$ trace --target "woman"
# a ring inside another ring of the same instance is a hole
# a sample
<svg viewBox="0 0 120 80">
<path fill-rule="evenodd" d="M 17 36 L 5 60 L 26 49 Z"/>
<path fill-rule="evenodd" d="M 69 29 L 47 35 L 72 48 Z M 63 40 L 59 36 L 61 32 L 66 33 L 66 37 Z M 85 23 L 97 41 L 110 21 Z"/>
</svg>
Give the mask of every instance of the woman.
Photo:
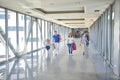
<svg viewBox="0 0 120 80">
<path fill-rule="evenodd" d="M 73 45 L 73 41 L 74 42 L 72 34 L 70 33 L 68 36 L 67 42 L 69 54 L 72 54 L 73 48 L 72 49 Z"/>
<path fill-rule="evenodd" d="M 87 41 L 86 35 L 87 34 L 83 33 L 81 39 L 81 43 L 84 50 L 83 53 L 84 56 L 85 52 L 87 45 L 86 47 Z"/>
</svg>

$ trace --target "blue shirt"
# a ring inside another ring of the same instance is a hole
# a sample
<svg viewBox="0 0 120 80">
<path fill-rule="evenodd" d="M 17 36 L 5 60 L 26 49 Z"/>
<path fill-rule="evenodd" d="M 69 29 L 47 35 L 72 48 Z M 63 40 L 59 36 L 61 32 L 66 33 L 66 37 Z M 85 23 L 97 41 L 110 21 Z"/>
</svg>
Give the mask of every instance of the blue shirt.
<svg viewBox="0 0 120 80">
<path fill-rule="evenodd" d="M 59 34 L 55 34 L 57 35 L 53 35 L 53 38 L 55 42 L 59 42 Z"/>
</svg>

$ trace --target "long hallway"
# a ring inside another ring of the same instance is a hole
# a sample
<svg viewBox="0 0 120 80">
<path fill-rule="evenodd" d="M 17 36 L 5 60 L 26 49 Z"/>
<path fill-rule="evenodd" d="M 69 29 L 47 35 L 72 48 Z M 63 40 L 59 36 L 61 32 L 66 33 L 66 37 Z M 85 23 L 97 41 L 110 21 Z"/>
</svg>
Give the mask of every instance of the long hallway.
<svg viewBox="0 0 120 80">
<path fill-rule="evenodd" d="M 61 51 L 59 55 L 54 55 L 54 53 L 50 53 L 48 54 L 44 49 L 44 53 L 42 54 L 38 54 L 40 55 L 33 58 L 29 58 L 31 57 L 27 55 L 21 58 L 8 63 L 7 65 L 12 65 L 10 73 L 6 78 L 8 78 L 5 80 L 119 80 L 117 79 L 116 79 L 109 67 L 100 55 L 101 54 L 98 54 L 93 45 L 90 45 L 89 48 L 88 54 L 84 55 L 82 53 L 82 48 L 79 44 L 79 40 L 77 40 L 77 49 L 78 50 L 74 51 L 73 55 L 69 55 L 67 50 L 67 46 L 64 47 L 64 51 L 63 49 L 59 50 Z M 0 80 L 2 80 L 3 77 L 2 76 Z M 3 68 L 2 70 L 4 70 Z"/>
<path fill-rule="evenodd" d="M 67 53 L 69 52 L 64 52 L 58 56 L 55 56 L 55 60 L 54 58 L 52 62 L 49 62 L 49 60 L 46 60 L 46 70 L 44 72 L 38 71 L 40 72 L 39 76 L 39 80 L 116 80 L 111 71 L 106 63 L 107 62 L 104 62 L 102 58 L 97 52 L 98 51 L 94 51 L 96 50 L 90 46 L 90 48 L 88 52 L 90 53 L 88 54 L 83 56 L 81 47 L 79 46 L 81 45 L 77 45 L 78 50 L 76 51 L 75 51 L 73 55 L 68 55 Z"/>
<path fill-rule="evenodd" d="M 8 0 L 0 0 L 0 80 L 120 80 L 120 0 L 12 0 L 14 1 Z M 68 55 L 68 46 L 72 48 L 72 43 L 74 42 L 73 38 L 76 38 L 77 49 L 74 51 L 73 55 Z M 80 40 L 77 40 L 79 38 L 86 45 L 90 43 L 90 44 L 86 51 L 87 54 L 83 55 L 83 50 L 81 45 L 80 47 Z M 55 55 L 54 48 L 58 46 L 61 48 L 55 48 L 60 50 L 59 55 Z M 51 46 L 49 54 L 45 48 Z M 72 38 L 69 40 L 70 36 Z M 60 46 L 58 45 L 60 41 Z"/>
</svg>

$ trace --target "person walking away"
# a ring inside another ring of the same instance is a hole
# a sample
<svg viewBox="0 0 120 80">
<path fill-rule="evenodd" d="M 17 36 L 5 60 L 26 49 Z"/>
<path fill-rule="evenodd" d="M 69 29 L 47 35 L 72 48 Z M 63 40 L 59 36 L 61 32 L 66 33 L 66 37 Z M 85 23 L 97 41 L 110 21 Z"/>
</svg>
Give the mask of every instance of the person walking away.
<svg viewBox="0 0 120 80">
<path fill-rule="evenodd" d="M 72 34 L 70 33 L 68 36 L 67 42 L 69 54 L 72 55 L 73 49 L 73 42 L 74 42 Z"/>
</svg>

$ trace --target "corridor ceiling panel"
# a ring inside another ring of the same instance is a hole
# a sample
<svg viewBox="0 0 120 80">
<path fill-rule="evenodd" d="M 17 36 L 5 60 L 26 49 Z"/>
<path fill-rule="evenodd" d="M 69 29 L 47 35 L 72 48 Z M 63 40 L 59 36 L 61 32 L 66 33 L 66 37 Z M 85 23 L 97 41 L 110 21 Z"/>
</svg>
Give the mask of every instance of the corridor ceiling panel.
<svg viewBox="0 0 120 80">
<path fill-rule="evenodd" d="M 53 22 L 64 25 L 68 27 L 75 28 L 85 28 L 90 27 L 93 23 L 106 9 L 107 8 L 115 1 L 113 0 L 0 0 L 0 6 L 6 8 L 17 11 L 27 14 L 37 17 Z M 85 20 L 80 20 L 83 19 Z"/>
</svg>

